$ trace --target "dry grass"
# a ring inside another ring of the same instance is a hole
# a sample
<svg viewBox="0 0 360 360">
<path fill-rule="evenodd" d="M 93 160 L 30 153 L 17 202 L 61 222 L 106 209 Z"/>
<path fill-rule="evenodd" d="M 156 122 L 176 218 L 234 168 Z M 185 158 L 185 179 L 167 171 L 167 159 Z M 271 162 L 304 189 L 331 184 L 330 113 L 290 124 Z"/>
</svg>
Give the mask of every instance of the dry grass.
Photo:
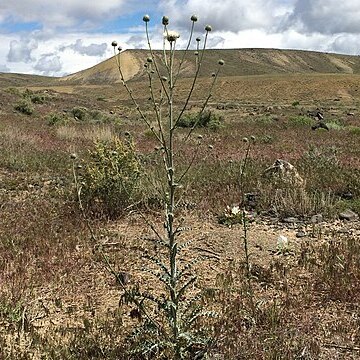
<svg viewBox="0 0 360 360">
<path fill-rule="evenodd" d="M 79 139 L 84 139 L 95 142 L 96 141 L 102 141 L 111 140 L 115 135 L 113 127 L 104 125 L 105 126 L 94 126 L 83 128 L 85 127 L 65 126 L 61 126 L 56 129 L 57 136 L 62 139 L 73 141 Z"/>
<path fill-rule="evenodd" d="M 195 252 L 209 255 L 209 259 L 195 268 L 200 280 L 198 288 L 204 292 L 203 305 L 220 313 L 215 322 L 216 338 L 211 347 L 212 357 L 220 359 L 360 359 L 359 287 L 360 275 L 359 223 L 331 222 L 342 208 L 359 209 L 360 183 L 360 163 L 359 132 L 350 130 L 360 122 L 358 77 L 345 75 L 271 76 L 223 77 L 209 107 L 224 117 L 224 127 L 214 131 L 205 128 L 196 132 L 203 135 L 203 143 L 196 155 L 193 168 L 184 183 L 184 194 L 179 211 L 184 217 L 184 240 L 193 239 Z M 103 359 L 130 359 L 125 353 L 131 344 L 130 329 L 139 325 L 138 320 L 130 317 L 131 307 L 118 305 L 122 290 L 105 270 L 97 249 L 100 244 L 116 269 L 131 273 L 132 284 L 153 292 L 157 285 L 142 272 L 143 261 L 141 255 L 146 248 L 156 252 L 143 241 L 151 233 L 135 210 L 126 217 L 116 221 L 91 220 L 99 242 L 93 243 L 75 203 L 69 153 L 75 151 L 84 159 L 94 140 L 105 140 L 129 131 L 134 138 L 141 159 L 151 178 L 158 181 L 155 143 L 129 109 L 127 100 L 122 91 L 111 87 L 53 87 L 60 91 L 49 104 L 34 104 L 35 112 L 29 117 L 13 113 L 12 106 L 19 99 L 15 92 L 0 91 L 1 102 L 5 104 L 1 112 L 0 197 L 1 220 L 0 231 L 0 358 Z M 250 153 L 250 165 L 245 175 L 245 191 L 258 194 L 257 213 L 264 214 L 275 204 L 280 217 L 292 215 L 306 218 L 320 211 L 329 222 L 304 226 L 306 238 L 295 238 L 296 228 L 292 229 L 258 216 L 256 221 L 250 224 L 249 237 L 251 272 L 250 286 L 244 275 L 244 258 L 241 227 L 236 225 L 230 228 L 217 224 L 217 217 L 228 205 L 240 203 L 239 175 L 245 148 L 241 138 L 254 134 L 257 140 Z M 117 113 L 122 121 L 120 126 L 85 124 L 51 127 L 43 120 L 47 113 L 69 109 L 76 106 Z M 262 172 L 278 158 L 282 158 L 294 164 L 306 182 L 304 191 L 281 189 L 263 179 Z M 343 127 L 328 132 L 315 132 L 298 118 L 319 107 L 323 109 L 326 119 L 339 122 Z M 146 215 L 161 230 L 155 191 L 147 187 L 144 192 Z M 195 140 L 178 149 L 180 167 L 184 167 L 194 152 Z M 280 233 L 291 239 L 289 252 L 278 252 L 276 242 Z M 146 107 L 146 87 L 142 84 L 132 83 Z M 181 94 L 190 84 L 185 78 L 178 84 Z M 196 111 L 201 93 L 199 88 L 191 107 Z M 350 201 L 341 197 L 348 191 L 354 196 Z M 211 326 L 215 323 L 205 321 L 197 326 Z M 108 101 L 96 101 L 103 95 Z"/>
</svg>

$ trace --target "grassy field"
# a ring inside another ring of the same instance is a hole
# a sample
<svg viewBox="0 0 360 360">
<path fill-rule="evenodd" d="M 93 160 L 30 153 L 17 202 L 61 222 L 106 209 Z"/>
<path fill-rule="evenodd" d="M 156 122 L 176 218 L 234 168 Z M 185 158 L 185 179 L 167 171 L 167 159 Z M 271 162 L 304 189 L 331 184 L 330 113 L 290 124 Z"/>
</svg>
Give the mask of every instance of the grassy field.
<svg viewBox="0 0 360 360">
<path fill-rule="evenodd" d="M 193 291 L 202 291 L 204 308 L 218 312 L 217 318 L 200 322 L 196 326 L 210 329 L 214 337 L 209 353 L 209 359 L 360 359 L 360 224 L 358 220 L 348 221 L 339 220 L 339 214 L 348 209 L 360 214 L 360 84 L 358 59 L 349 62 L 349 57 L 304 52 L 248 51 L 241 55 L 242 61 L 248 61 L 248 67 L 235 64 L 240 56 L 236 50 L 222 53 L 227 65 L 207 106 L 217 123 L 212 127 L 197 128 L 189 142 L 181 141 L 187 129 L 179 129 L 176 152 L 178 165 L 182 170 L 195 153 L 192 169 L 184 180 L 183 193 L 177 212 L 187 230 L 181 238 L 194 241 L 186 256 L 189 260 L 200 254 L 206 261 L 198 263 L 194 270 L 199 280 Z M 93 83 L 98 71 L 93 69 L 85 77 L 79 73 L 71 79 L 47 79 L 13 74 L 0 76 L 0 355 L 0 359 L 131 359 L 129 352 L 135 341 L 130 330 L 143 324 L 133 308 L 122 301 L 123 289 L 106 270 L 99 247 L 117 272 L 129 274 L 131 284 L 156 294 L 158 284 L 142 270 L 144 251 L 156 255 L 157 249 L 145 242 L 152 232 L 143 219 L 151 220 L 160 232 L 162 225 L 160 200 L 151 183 L 160 186 L 158 156 L 154 137 L 139 119 L 124 89 L 118 84 Z M 86 209 L 88 222 L 84 220 L 76 197 L 73 170 L 80 173 L 89 161 L 96 142 L 133 138 L 136 153 L 145 172 L 134 195 L 134 205 L 118 213 L 107 212 L 100 202 L 91 203 Z M 240 223 L 223 221 L 227 206 L 241 205 L 243 192 L 253 194 L 257 200 L 248 209 L 251 220 L 247 234 L 250 257 L 250 281 L 245 275 L 246 271 L 243 241 L 244 230 Z M 285 186 L 264 178 L 264 171 L 277 159 L 283 159 L 293 164 L 304 181 L 303 187 Z M 151 115 L 148 88 L 141 75 L 132 69 L 128 74 L 134 74 L 130 84 L 145 113 Z M 188 113 L 193 114 L 200 110 L 200 101 L 210 83 L 204 73 L 190 102 Z M 248 166 L 241 185 L 239 179 L 248 143 L 242 138 L 256 137 L 250 149 Z M 329 130 L 311 130 L 317 109 L 322 111 Z M 177 85 L 179 105 L 191 84 L 186 72 Z M 279 235 L 287 236 L 289 243 L 285 250 L 277 243 Z M 142 57 L 134 51 L 135 61 L 141 63 Z M 264 62 L 257 68 L 252 65 L 260 59 Z M 312 217 L 320 214 L 321 220 L 313 222 Z"/>
</svg>

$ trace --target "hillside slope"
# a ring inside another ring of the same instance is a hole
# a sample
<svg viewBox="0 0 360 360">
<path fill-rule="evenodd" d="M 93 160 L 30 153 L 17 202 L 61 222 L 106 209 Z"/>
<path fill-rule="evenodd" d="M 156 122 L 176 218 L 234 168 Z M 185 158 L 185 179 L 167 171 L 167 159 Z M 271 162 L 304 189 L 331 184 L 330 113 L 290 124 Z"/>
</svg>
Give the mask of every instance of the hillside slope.
<svg viewBox="0 0 360 360">
<path fill-rule="evenodd" d="M 360 74 L 360 56 L 352 56 L 308 51 L 294 50 L 260 49 L 211 49 L 206 51 L 200 76 L 209 76 L 217 67 L 217 62 L 221 57 L 225 62 L 226 66 L 224 66 L 221 72 L 221 76 L 267 75 L 274 74 L 300 73 L 313 74 L 317 73 L 324 74 Z M 118 69 L 114 57 L 107 60 L 93 67 L 59 79 L 62 82 L 78 84 L 108 84 L 120 81 Z M 122 67 L 126 80 L 137 79 L 142 78 L 145 74 L 143 65 L 149 55 L 147 50 L 126 50 L 120 54 Z M 195 58 L 194 54 L 191 50 L 186 57 L 182 72 L 180 77 L 191 77 L 195 71 Z M 183 51 L 178 51 L 176 66 L 183 55 Z M 161 51 L 155 52 L 157 58 L 161 56 Z M 161 69 L 162 73 L 166 69 Z"/>
</svg>

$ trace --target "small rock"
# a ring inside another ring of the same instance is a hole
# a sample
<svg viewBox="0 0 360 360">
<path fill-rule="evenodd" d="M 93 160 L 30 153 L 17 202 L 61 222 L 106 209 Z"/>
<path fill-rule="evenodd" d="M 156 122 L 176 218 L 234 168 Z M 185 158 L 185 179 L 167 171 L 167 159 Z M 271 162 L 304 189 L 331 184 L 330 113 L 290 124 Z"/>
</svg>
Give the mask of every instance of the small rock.
<svg viewBox="0 0 360 360">
<path fill-rule="evenodd" d="M 304 231 L 300 231 L 296 233 L 296 237 L 298 238 L 302 238 L 306 236 L 306 233 Z"/>
<path fill-rule="evenodd" d="M 352 192 L 351 191 L 347 191 L 343 193 L 342 192 L 341 197 L 342 199 L 349 200 L 353 199 L 354 196 Z"/>
<path fill-rule="evenodd" d="M 321 214 L 317 214 L 312 216 L 310 221 L 311 221 L 312 224 L 316 224 L 322 222 L 323 220 L 323 215 Z"/>
<path fill-rule="evenodd" d="M 358 217 L 358 215 L 356 213 L 349 209 L 347 209 L 339 214 L 339 218 L 340 220 L 353 221 L 357 219 Z"/>
</svg>

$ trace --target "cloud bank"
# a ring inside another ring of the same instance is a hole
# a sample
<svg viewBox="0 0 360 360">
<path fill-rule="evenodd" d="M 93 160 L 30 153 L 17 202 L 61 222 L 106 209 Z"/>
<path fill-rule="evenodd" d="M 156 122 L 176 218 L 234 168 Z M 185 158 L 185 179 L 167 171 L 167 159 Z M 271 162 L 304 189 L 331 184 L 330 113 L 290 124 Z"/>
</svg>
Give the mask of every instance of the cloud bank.
<svg viewBox="0 0 360 360">
<path fill-rule="evenodd" d="M 206 0 L 150 0 L 140 1 L 110 0 L 99 2 L 91 2 L 83 0 L 62 0 L 61 4 L 44 0 L 14 0 L 0 3 L 0 71 L 24 72 L 51 75 L 62 75 L 90 67 L 112 55 L 112 50 L 109 45 L 114 38 L 125 48 L 146 48 L 147 44 L 143 30 L 142 15 L 148 13 L 151 17 L 150 25 L 153 31 L 154 47 L 161 47 L 161 38 L 162 30 L 160 24 L 161 15 L 170 16 L 170 28 L 181 33 L 179 44 L 184 46 L 190 25 L 190 16 L 196 13 L 200 18 L 196 25 L 197 33 L 203 32 L 204 24 L 211 24 L 213 29 L 208 43 L 210 47 L 219 48 L 259 47 L 300 49 L 353 54 L 360 54 L 360 0 L 348 0 L 341 2 L 332 0 L 224 0 L 217 2 Z"/>
</svg>

